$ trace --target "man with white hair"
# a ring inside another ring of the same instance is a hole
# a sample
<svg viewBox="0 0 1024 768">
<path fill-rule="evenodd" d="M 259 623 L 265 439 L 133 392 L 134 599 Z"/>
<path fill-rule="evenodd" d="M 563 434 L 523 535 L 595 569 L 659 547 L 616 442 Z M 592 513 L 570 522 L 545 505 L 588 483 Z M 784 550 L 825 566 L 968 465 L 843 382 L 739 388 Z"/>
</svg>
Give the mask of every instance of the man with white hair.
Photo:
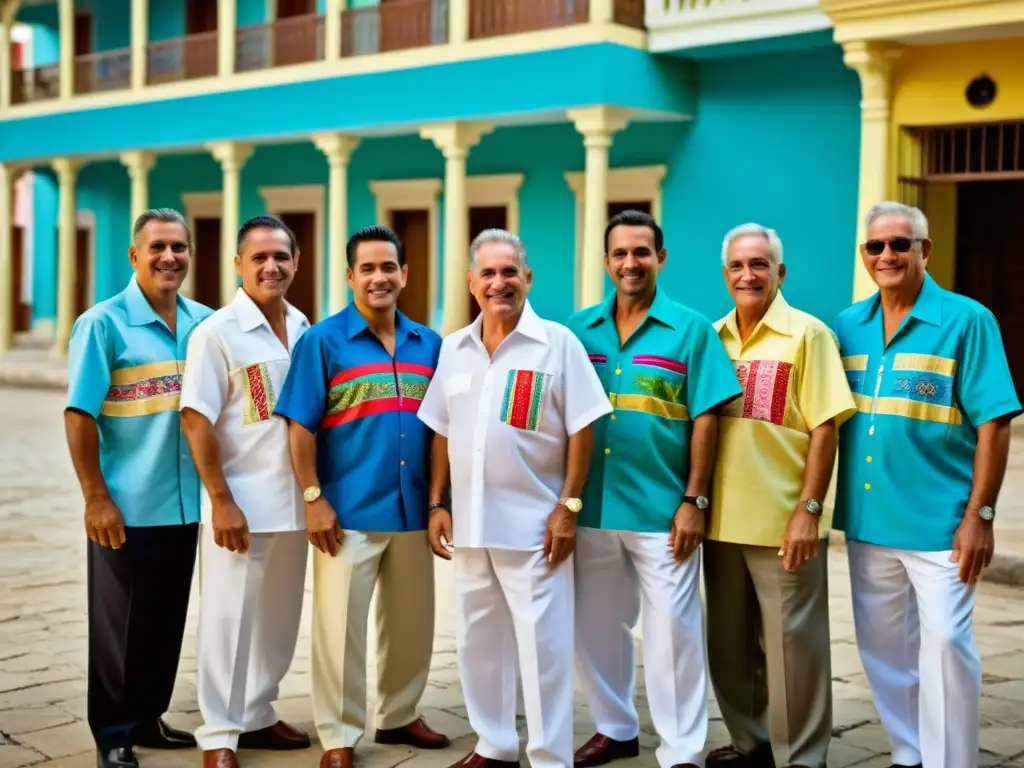
<svg viewBox="0 0 1024 768">
<path fill-rule="evenodd" d="M 837 429 L 856 412 L 834 335 L 825 323 L 790 306 L 780 291 L 786 276 L 782 244 L 775 230 L 749 223 L 732 229 L 724 239 L 721 258 L 724 278 L 735 307 L 715 325 L 734 366 L 744 394 L 724 407 L 719 423 L 719 451 L 712 493 L 714 504 L 704 547 L 710 674 L 731 744 L 708 755 L 707 766 L 795 766 L 825 768 L 832 731 L 831 666 L 826 549 L 833 508 Z"/>
<path fill-rule="evenodd" d="M 836 523 L 846 533 L 856 638 L 878 712 L 892 743 L 892 760 L 898 767 L 961 768 L 978 765 L 981 667 L 972 632 L 975 586 L 994 551 L 993 518 L 1008 456 L 1011 419 L 1022 411 L 994 315 L 979 303 L 941 288 L 926 271 L 931 250 L 927 219 L 919 209 L 886 201 L 872 208 L 865 219 L 866 239 L 860 249 L 866 270 L 880 290 L 839 314 L 836 325 L 843 361 L 859 412 L 842 427 Z"/>
<path fill-rule="evenodd" d="M 455 563 L 457 642 L 462 686 L 470 723 L 479 736 L 475 749 L 454 765 L 464 768 L 496 768 L 519 765 L 519 741 L 516 729 L 517 661 L 522 680 L 529 739 L 526 755 L 534 768 L 567 768 L 572 762 L 574 577 L 571 556 L 593 441 L 591 424 L 612 408 L 580 342 L 563 326 L 540 318 L 527 300 L 532 278 L 521 239 L 503 230 L 485 230 L 472 242 L 469 286 L 482 311 L 474 322 L 444 339 L 437 368 L 417 415 L 435 434 L 431 457 L 429 540 L 434 553 Z M 451 503 L 444 501 L 450 485 Z"/>
</svg>

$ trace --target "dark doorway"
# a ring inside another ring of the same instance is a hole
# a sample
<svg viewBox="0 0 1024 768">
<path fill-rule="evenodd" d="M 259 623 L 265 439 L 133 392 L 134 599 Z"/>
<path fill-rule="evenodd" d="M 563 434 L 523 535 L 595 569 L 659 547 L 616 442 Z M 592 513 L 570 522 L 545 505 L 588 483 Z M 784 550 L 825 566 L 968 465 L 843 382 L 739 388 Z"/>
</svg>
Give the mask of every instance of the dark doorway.
<svg viewBox="0 0 1024 768">
<path fill-rule="evenodd" d="M 215 32 L 218 28 L 217 3 L 209 0 L 188 0 L 186 8 L 186 33 L 190 35 L 208 32 Z"/>
<path fill-rule="evenodd" d="M 221 307 L 220 253 L 221 249 L 221 218 L 196 218 L 195 223 L 195 251 L 191 268 L 193 272 L 193 300 L 214 309 Z"/>
<path fill-rule="evenodd" d="M 22 286 L 24 279 L 24 231 L 22 227 L 14 226 L 12 230 L 11 252 L 12 256 L 12 271 L 11 298 L 13 329 L 16 333 L 30 330 L 31 322 L 31 305 L 22 301 Z"/>
<path fill-rule="evenodd" d="M 608 217 L 609 220 L 620 213 L 627 210 L 634 210 L 649 214 L 651 214 L 651 201 L 645 201 L 643 202 L 637 201 L 631 202 L 619 202 L 609 203 L 607 207 Z"/>
<path fill-rule="evenodd" d="M 294 232 L 300 253 L 300 259 L 294 280 L 287 295 L 288 301 L 305 315 L 311 324 L 318 322 L 316 295 L 316 266 L 319 255 L 316 250 L 316 218 L 313 212 L 280 214 L 279 218 Z"/>
<path fill-rule="evenodd" d="M 90 268 L 91 264 L 90 252 L 91 228 L 77 227 L 76 232 L 75 256 L 76 266 L 76 273 L 74 293 L 75 307 L 75 317 L 81 315 L 89 306 L 89 287 L 92 277 Z"/>
<path fill-rule="evenodd" d="M 74 22 L 74 53 L 75 57 L 86 55 L 92 52 L 93 27 L 92 20 L 92 15 L 87 11 L 77 10 Z"/>
<path fill-rule="evenodd" d="M 408 273 L 407 283 L 398 300 L 398 308 L 411 319 L 429 327 L 431 323 L 430 313 L 430 242 L 429 211 L 423 210 L 399 210 L 391 212 L 392 229 L 396 232 L 403 245 Z"/>
<path fill-rule="evenodd" d="M 1024 215 L 1024 180 L 1011 181 L 969 182 L 958 184 L 956 264 L 956 291 L 975 299 L 991 310 L 997 319 L 1018 396 L 1024 398 Z"/>
<path fill-rule="evenodd" d="M 469 238 L 470 244 L 476 236 L 486 229 L 496 228 L 501 229 L 507 229 L 507 208 L 503 206 L 483 206 L 479 207 L 471 207 L 469 214 Z M 474 321 L 481 311 L 476 298 L 470 295 L 470 313 L 469 322 Z"/>
</svg>

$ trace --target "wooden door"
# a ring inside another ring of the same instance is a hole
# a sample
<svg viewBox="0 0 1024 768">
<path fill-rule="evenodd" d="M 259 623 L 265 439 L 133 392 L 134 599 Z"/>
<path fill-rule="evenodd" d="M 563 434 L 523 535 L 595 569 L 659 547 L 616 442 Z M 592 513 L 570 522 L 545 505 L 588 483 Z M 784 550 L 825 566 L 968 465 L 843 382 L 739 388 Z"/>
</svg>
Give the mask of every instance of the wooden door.
<svg viewBox="0 0 1024 768">
<path fill-rule="evenodd" d="M 193 300 L 214 309 L 221 307 L 220 253 L 221 249 L 221 218 L 197 218 L 195 222 L 195 250 L 190 268 L 193 274 Z"/>
<path fill-rule="evenodd" d="M 217 3 L 209 0 L 187 0 L 186 13 L 186 33 L 190 35 L 216 31 L 218 27 L 217 8 Z"/>
<path fill-rule="evenodd" d="M 471 207 L 469 214 L 469 242 L 472 243 L 473 239 L 484 230 L 493 228 L 502 229 L 507 229 L 507 209 L 503 206 L 483 206 L 479 207 Z M 480 308 L 476 298 L 470 295 L 470 323 L 480 314 Z"/>
<path fill-rule="evenodd" d="M 609 220 L 620 213 L 627 210 L 634 210 L 649 214 L 651 214 L 651 201 L 634 201 L 632 202 L 617 202 L 609 203 L 607 212 Z"/>
<path fill-rule="evenodd" d="M 92 52 L 93 27 L 92 20 L 92 15 L 87 11 L 77 10 L 74 22 L 74 54 L 76 57 L 86 55 Z"/>
<path fill-rule="evenodd" d="M 283 66 L 316 60 L 318 18 L 315 0 L 277 0 L 277 19 L 273 29 L 273 48 L 275 65 Z"/>
<path fill-rule="evenodd" d="M 315 269 L 319 255 L 316 251 L 316 218 L 313 212 L 280 214 L 279 217 L 295 234 L 301 256 L 296 274 L 287 296 L 288 301 L 305 315 L 311 324 L 317 322 L 316 298 L 317 292 Z"/>
<path fill-rule="evenodd" d="M 217 3 L 209 0 L 187 0 L 185 25 L 187 38 L 180 48 L 185 79 L 217 75 L 217 39 L 216 32 L 218 28 Z"/>
<path fill-rule="evenodd" d="M 14 332 L 21 332 L 30 330 L 31 322 L 31 305 L 23 301 L 22 285 L 24 281 L 24 231 L 22 227 L 14 226 L 12 230 L 11 252 L 12 258 L 12 270 L 11 299 L 13 327 Z"/>
<path fill-rule="evenodd" d="M 411 319 L 428 327 L 431 325 L 429 288 L 430 282 L 430 247 L 429 212 L 424 209 L 393 211 L 391 215 L 391 226 L 403 244 L 408 272 L 407 284 L 398 299 L 398 308 Z"/>
<path fill-rule="evenodd" d="M 75 316 L 81 315 L 89 306 L 89 286 L 92 278 L 91 261 L 91 228 L 78 227 L 76 231 L 76 274 L 74 294 L 75 300 Z"/>
<path fill-rule="evenodd" d="M 1024 398 L 1024 218 L 1019 214 L 1024 208 L 1024 181 L 964 182 L 958 185 L 957 239 L 956 252 L 956 291 L 975 299 L 990 309 L 997 319 L 1018 396 Z"/>
</svg>

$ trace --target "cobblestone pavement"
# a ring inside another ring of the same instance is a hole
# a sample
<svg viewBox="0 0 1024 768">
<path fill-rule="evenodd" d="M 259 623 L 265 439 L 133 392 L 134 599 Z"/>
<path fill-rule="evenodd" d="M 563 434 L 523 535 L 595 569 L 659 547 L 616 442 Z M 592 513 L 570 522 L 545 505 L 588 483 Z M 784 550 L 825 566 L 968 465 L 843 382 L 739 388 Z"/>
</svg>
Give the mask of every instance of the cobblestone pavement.
<svg viewBox="0 0 1024 768">
<path fill-rule="evenodd" d="M 49 768 L 91 768 L 96 762 L 85 718 L 86 629 L 83 537 L 80 520 L 80 500 L 63 439 L 59 392 L 0 389 L 0 634 L 0 768 L 45 764 Z M 1024 766 L 1024 592 L 1017 588 L 985 583 L 979 589 L 975 636 L 984 660 L 985 684 L 982 711 L 981 766 Z M 886 745 L 853 642 L 847 575 L 840 545 L 831 554 L 835 734 L 828 765 L 876 768 L 889 765 Z M 377 746 L 367 739 L 359 748 L 359 768 L 383 768 L 404 763 L 409 768 L 434 768 L 451 764 L 474 745 L 460 692 L 454 647 L 450 567 L 438 562 L 438 612 L 434 662 L 424 706 L 428 722 L 455 739 L 448 751 L 424 754 L 403 748 Z M 308 595 L 302 637 L 292 669 L 282 685 L 279 713 L 312 732 L 308 674 Z M 168 722 L 191 730 L 199 724 L 196 700 L 194 650 L 196 606 L 193 602 L 183 658 Z M 294 753 L 242 753 L 243 766 L 317 766 L 321 750 L 315 748 Z M 144 768 L 172 768 L 202 764 L 199 751 L 165 753 L 138 750 Z M 631 763 L 653 767 L 656 740 L 642 699 L 644 753 Z M 1014 484 L 1024 485 L 1024 451 L 1016 452 L 1004 499 L 1015 497 Z M 713 704 L 709 749 L 725 743 L 725 730 Z M 577 700 L 577 740 L 581 744 L 591 729 L 584 703 Z"/>
</svg>

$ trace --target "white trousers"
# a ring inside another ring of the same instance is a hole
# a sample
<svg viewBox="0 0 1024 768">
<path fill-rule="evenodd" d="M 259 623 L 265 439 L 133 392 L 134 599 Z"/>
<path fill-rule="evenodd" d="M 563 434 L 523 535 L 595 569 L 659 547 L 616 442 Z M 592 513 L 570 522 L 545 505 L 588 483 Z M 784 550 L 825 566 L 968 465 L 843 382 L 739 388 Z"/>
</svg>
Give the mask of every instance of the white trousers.
<svg viewBox="0 0 1024 768">
<path fill-rule="evenodd" d="M 457 645 L 461 680 L 469 721 L 479 738 L 475 751 L 483 757 L 505 761 L 519 761 L 519 740 L 516 728 L 517 670 L 521 676 L 528 733 L 527 756 L 533 768 L 571 768 L 573 760 L 573 646 L 574 578 L 572 558 L 552 571 L 540 551 L 524 551 L 457 547 L 453 557 L 457 598 Z"/>
<path fill-rule="evenodd" d="M 668 547 L 668 535 L 579 528 L 575 554 L 576 576 L 576 666 L 598 733 L 622 742 L 639 736 L 639 720 L 634 700 L 636 659 L 633 630 L 642 612 L 642 637 L 646 688 L 652 721 L 662 742 L 655 754 L 662 768 L 684 763 L 702 764 L 708 728 L 708 678 L 699 582 L 700 552 L 695 552 L 682 564 L 675 562 Z"/>
<path fill-rule="evenodd" d="M 958 579 L 958 564 L 950 562 L 951 551 L 921 552 L 891 549 L 852 541 L 847 542 L 856 637 L 863 666 L 872 689 L 880 719 L 891 740 L 893 762 L 900 765 L 922 764 L 927 768 L 974 768 L 978 763 L 981 680 L 981 663 L 973 641 L 972 624 L 975 590 Z"/>
<path fill-rule="evenodd" d="M 236 749 L 240 733 L 266 728 L 278 720 L 273 704 L 278 696 L 279 684 L 292 663 L 300 624 L 309 543 L 305 531 L 251 535 L 248 554 L 236 554 L 215 544 L 211 525 L 202 525 L 200 545 L 200 608 L 197 649 L 198 703 L 204 722 L 194 734 L 201 750 Z"/>
</svg>

